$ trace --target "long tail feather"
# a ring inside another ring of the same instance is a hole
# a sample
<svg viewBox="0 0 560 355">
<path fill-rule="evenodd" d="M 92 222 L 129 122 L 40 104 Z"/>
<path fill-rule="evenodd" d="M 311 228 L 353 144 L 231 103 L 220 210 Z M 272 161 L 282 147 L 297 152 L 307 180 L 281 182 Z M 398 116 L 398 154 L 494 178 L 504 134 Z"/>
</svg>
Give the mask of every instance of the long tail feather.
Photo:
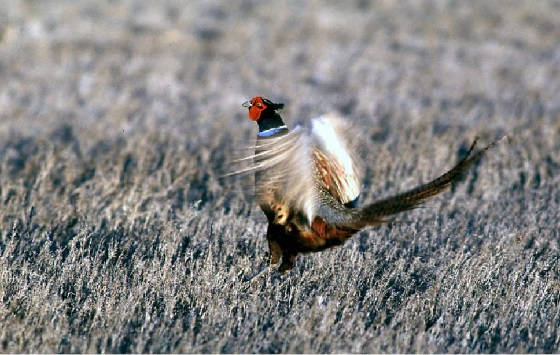
<svg viewBox="0 0 560 355">
<path fill-rule="evenodd" d="M 478 140 L 478 136 L 472 144 L 467 153 L 454 167 L 439 177 L 427 183 L 403 193 L 375 202 L 360 209 L 359 213 L 355 214 L 351 226 L 355 228 L 362 228 L 368 225 L 373 225 L 391 221 L 386 218 L 395 214 L 416 208 L 429 198 L 442 192 L 448 188 L 451 184 L 459 179 L 464 171 L 468 169 L 473 163 L 483 156 L 486 151 L 497 144 L 502 138 L 490 144 L 474 154 L 472 154 Z"/>
</svg>

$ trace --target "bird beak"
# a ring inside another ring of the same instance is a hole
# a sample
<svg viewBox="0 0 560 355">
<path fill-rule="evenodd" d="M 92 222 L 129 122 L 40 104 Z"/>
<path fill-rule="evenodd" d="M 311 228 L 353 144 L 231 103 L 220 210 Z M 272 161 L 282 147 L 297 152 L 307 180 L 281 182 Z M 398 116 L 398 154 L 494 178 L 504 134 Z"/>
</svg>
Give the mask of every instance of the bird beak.
<svg viewBox="0 0 560 355">
<path fill-rule="evenodd" d="M 242 106 L 242 107 L 249 108 L 252 106 L 251 102 L 249 101 L 247 101 L 243 103 Z"/>
</svg>

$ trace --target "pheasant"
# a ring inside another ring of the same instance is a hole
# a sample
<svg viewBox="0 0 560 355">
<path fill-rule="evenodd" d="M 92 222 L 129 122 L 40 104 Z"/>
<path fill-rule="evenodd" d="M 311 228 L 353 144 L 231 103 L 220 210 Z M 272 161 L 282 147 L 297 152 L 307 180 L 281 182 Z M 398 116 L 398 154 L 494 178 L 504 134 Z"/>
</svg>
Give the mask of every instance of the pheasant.
<svg viewBox="0 0 560 355">
<path fill-rule="evenodd" d="M 353 235 L 366 227 L 378 225 L 392 221 L 388 217 L 401 212 L 413 209 L 431 197 L 440 193 L 450 186 L 472 164 L 484 154 L 495 142 L 474 153 L 476 138 L 467 153 L 454 167 L 436 179 L 403 193 L 359 207 L 360 183 L 359 174 L 347 144 L 340 133 L 344 126 L 340 118 L 333 116 L 322 116 L 312 120 L 310 132 L 306 132 L 299 126 L 290 131 L 278 112 L 285 105 L 257 96 L 242 105 L 248 109 L 248 117 L 257 123 L 259 130 L 257 137 L 254 155 L 247 158 L 253 161 L 251 166 L 234 173 L 254 173 L 256 199 L 268 221 L 267 238 L 269 249 L 269 266 L 274 267 L 281 263 L 278 269 L 281 273 L 287 273 L 294 265 L 298 254 L 321 251 L 342 244 Z"/>
</svg>

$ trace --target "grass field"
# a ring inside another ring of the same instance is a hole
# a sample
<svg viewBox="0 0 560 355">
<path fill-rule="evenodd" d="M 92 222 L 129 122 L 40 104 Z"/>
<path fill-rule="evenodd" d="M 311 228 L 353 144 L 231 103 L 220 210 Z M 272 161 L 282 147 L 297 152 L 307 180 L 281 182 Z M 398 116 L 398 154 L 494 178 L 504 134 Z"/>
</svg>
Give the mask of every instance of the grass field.
<svg viewBox="0 0 560 355">
<path fill-rule="evenodd" d="M 30 1 L 16 0 L 3 3 L 0 9 L 0 352 L 560 352 L 560 3 L 556 1 L 286 1 Z M 266 220 L 252 199 L 250 179 L 221 179 L 241 150 L 252 144 L 256 130 L 240 103 L 257 94 L 286 103 L 285 120 L 292 126 L 324 112 L 341 111 L 358 130 L 359 155 L 364 167 L 363 203 L 404 190 L 436 176 L 456 163 L 476 135 L 483 145 L 505 134 L 510 137 L 489 152 L 457 185 L 422 208 L 399 216 L 401 223 L 363 231 L 340 248 L 301 257 L 289 275 L 270 274 L 249 284 L 247 280 L 267 262 Z"/>
</svg>

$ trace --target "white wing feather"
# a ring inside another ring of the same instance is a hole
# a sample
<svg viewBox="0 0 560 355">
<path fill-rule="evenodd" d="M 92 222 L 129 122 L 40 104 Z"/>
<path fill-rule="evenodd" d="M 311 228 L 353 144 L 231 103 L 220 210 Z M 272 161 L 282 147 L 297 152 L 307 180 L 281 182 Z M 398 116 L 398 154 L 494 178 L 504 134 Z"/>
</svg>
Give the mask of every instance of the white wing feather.
<svg viewBox="0 0 560 355">
<path fill-rule="evenodd" d="M 317 198 L 320 177 L 318 173 L 319 165 L 313 152 L 319 150 L 325 156 L 329 171 L 337 173 L 332 179 L 337 197 L 344 204 L 357 198 L 360 192 L 358 174 L 346 144 L 338 130 L 345 128 L 342 121 L 333 115 L 316 118 L 311 121 L 312 126 L 310 131 L 305 131 L 299 126 L 285 135 L 258 140 L 255 149 L 255 154 L 248 157 L 237 160 L 237 162 L 252 161 L 252 165 L 233 172 L 227 175 L 255 173 L 256 193 L 259 203 L 266 203 L 266 199 L 273 193 L 275 199 L 283 201 L 292 207 L 303 212 L 310 224 L 318 213 Z"/>
<path fill-rule="evenodd" d="M 348 143 L 343 139 L 344 133 L 348 129 L 341 118 L 333 114 L 328 114 L 312 120 L 312 128 L 311 133 L 313 140 L 315 146 L 327 156 L 327 162 L 330 166 L 331 170 L 335 172 L 333 181 L 334 187 L 342 203 L 346 203 L 352 201 L 358 197 L 360 193 L 360 180 L 358 171 L 348 148 Z"/>
<path fill-rule="evenodd" d="M 313 163 L 311 151 L 312 147 L 310 136 L 299 126 L 285 135 L 258 140 L 255 149 L 255 154 L 248 157 L 236 160 L 240 162 L 252 160 L 252 165 L 233 172 L 227 175 L 242 175 L 255 172 L 256 194 L 259 203 L 265 203 L 271 192 L 276 200 L 283 201 L 292 207 L 304 212 L 310 224 L 316 214 L 316 192 Z"/>
</svg>

